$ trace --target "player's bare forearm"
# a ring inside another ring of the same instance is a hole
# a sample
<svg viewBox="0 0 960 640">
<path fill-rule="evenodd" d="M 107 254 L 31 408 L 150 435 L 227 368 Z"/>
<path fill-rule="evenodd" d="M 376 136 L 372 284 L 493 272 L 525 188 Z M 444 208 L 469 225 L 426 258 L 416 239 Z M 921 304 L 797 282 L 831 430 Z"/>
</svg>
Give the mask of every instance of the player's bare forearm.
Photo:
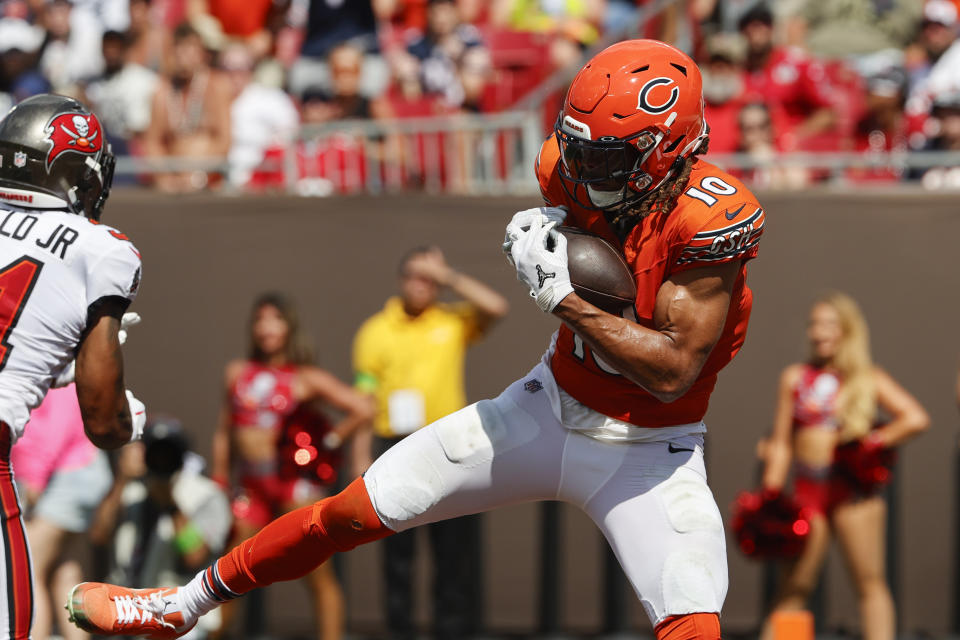
<svg viewBox="0 0 960 640">
<path fill-rule="evenodd" d="M 681 272 L 664 283 L 658 292 L 652 328 L 645 327 L 627 319 L 607 313 L 588 303 L 574 293 L 565 298 L 553 311 L 601 358 L 629 380 L 642 387 L 663 402 L 672 402 L 686 393 L 696 380 L 713 347 L 721 335 L 730 301 L 730 295 L 739 270 L 739 262 Z"/>
<path fill-rule="evenodd" d="M 681 396 L 693 382 L 702 362 L 692 375 L 681 375 L 692 368 L 670 334 L 647 328 L 625 319 L 605 312 L 585 301 L 574 293 L 566 297 L 554 311 L 597 355 L 632 382 L 642 387 L 662 401 L 669 402 Z"/>
<path fill-rule="evenodd" d="M 75 378 L 77 395 L 86 434 L 97 447 L 104 449 L 116 449 L 130 441 L 133 431 L 133 425 L 125 393 L 123 374 L 123 362 L 118 334 L 122 309 L 117 310 L 105 308 L 94 321 L 79 348 L 76 360 L 76 373 Z"/>
</svg>

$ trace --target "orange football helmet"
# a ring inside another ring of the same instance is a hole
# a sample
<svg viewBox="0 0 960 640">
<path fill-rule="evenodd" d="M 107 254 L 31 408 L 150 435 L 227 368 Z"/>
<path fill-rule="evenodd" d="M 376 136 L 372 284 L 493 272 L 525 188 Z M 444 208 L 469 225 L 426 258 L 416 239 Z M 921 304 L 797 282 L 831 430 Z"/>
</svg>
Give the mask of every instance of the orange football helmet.
<svg viewBox="0 0 960 640">
<path fill-rule="evenodd" d="M 708 128 L 704 120 L 701 73 L 693 60 L 675 47 L 655 40 L 641 39 L 621 42 L 606 48 L 589 61 L 572 82 L 555 127 L 562 160 L 559 170 L 561 181 L 571 198 L 584 207 L 617 212 L 636 204 L 655 191 L 672 175 L 682 161 L 697 151 L 708 137 Z"/>
</svg>

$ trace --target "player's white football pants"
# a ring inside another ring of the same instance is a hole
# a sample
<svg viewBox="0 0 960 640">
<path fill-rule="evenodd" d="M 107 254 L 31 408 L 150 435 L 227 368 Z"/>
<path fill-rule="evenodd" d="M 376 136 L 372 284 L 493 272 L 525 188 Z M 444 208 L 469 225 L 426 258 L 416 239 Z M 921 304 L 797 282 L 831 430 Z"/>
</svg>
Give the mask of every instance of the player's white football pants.
<svg viewBox="0 0 960 640">
<path fill-rule="evenodd" d="M 559 500 L 576 505 L 588 514 L 606 536 L 654 626 L 669 616 L 699 612 L 719 612 L 727 591 L 727 565 L 721 516 L 706 481 L 701 435 L 682 436 L 668 442 L 606 443 L 565 428 L 555 414 L 551 400 L 558 393 L 550 369 L 542 363 L 493 400 L 485 400 L 458 411 L 407 437 L 378 459 L 363 477 L 375 509 L 386 526 L 398 532 L 418 525 L 526 501 Z"/>
</svg>

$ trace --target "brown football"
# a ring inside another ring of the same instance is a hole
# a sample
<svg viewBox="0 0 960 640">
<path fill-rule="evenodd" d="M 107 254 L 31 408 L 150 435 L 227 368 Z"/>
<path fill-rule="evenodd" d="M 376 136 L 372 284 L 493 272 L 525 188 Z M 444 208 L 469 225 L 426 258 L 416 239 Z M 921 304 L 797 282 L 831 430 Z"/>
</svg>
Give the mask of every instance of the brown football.
<svg viewBox="0 0 960 640">
<path fill-rule="evenodd" d="M 619 314 L 624 308 L 634 304 L 636 296 L 636 286 L 632 272 L 618 249 L 602 237 L 581 229 L 572 227 L 560 227 L 556 229 L 567 238 L 568 267 L 571 283 L 575 291 L 581 298 L 610 313 Z"/>
</svg>

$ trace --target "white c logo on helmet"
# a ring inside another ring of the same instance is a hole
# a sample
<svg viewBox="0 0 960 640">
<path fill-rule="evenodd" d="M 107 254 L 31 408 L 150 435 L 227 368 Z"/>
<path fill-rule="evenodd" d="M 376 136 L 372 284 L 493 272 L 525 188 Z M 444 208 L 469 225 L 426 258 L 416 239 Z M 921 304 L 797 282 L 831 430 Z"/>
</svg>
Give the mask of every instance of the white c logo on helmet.
<svg viewBox="0 0 960 640">
<path fill-rule="evenodd" d="M 659 105 L 651 105 L 647 98 L 650 91 L 657 86 L 674 84 L 674 80 L 668 77 L 658 77 L 648 81 L 643 87 L 639 93 L 637 109 L 642 110 L 651 114 L 659 114 L 663 113 L 672 107 L 677 101 L 679 97 L 679 89 L 676 85 L 671 89 L 669 98 L 663 103 Z"/>
</svg>

